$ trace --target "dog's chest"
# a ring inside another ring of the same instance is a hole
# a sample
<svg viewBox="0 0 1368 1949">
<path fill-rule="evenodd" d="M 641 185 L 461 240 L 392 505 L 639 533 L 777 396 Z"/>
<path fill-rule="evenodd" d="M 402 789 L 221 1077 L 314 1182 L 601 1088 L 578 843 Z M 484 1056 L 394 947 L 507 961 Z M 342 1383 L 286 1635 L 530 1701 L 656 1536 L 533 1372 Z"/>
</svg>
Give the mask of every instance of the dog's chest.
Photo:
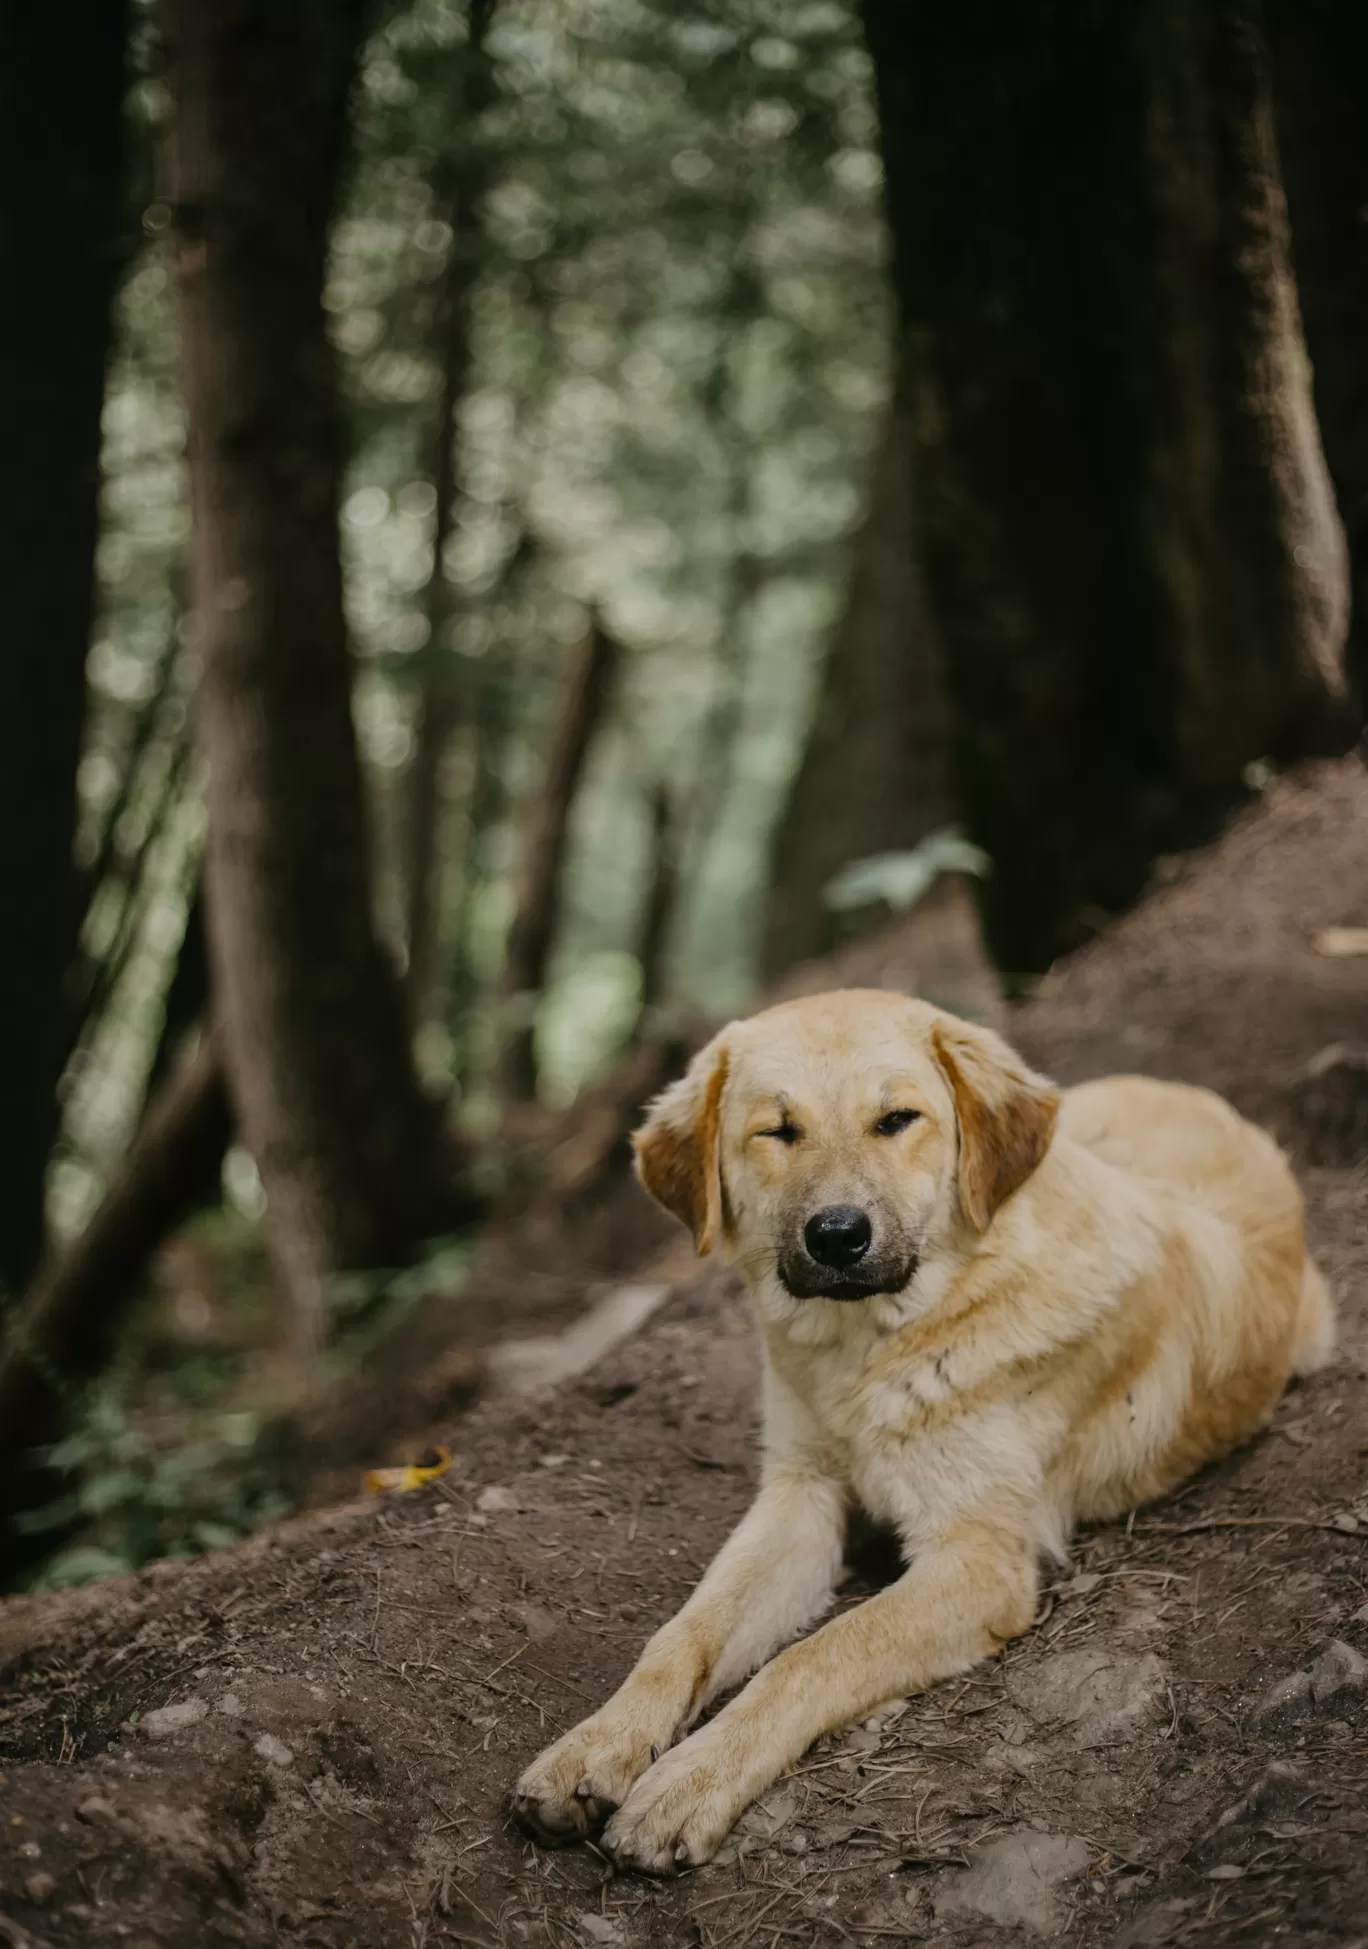
<svg viewBox="0 0 1368 1949">
<path fill-rule="evenodd" d="M 955 1348 L 941 1344 L 900 1351 L 883 1335 L 852 1335 L 839 1346 L 777 1349 L 776 1367 L 801 1402 L 811 1435 L 822 1452 L 824 1465 L 840 1475 L 855 1496 L 876 1518 L 907 1528 L 930 1503 L 940 1504 L 964 1437 L 957 1369 L 966 1364 Z"/>
</svg>

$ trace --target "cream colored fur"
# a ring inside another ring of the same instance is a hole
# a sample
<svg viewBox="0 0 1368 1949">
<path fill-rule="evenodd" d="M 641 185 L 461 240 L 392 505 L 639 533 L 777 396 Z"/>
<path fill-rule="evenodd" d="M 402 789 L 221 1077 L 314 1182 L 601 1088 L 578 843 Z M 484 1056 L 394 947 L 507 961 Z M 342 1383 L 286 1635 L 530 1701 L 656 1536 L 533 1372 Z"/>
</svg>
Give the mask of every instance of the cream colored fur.
<svg viewBox="0 0 1368 1949">
<path fill-rule="evenodd" d="M 725 1030 L 653 1107 L 636 1145 L 643 1182 L 709 1246 L 715 1241 L 745 1273 L 764 1346 L 764 1453 L 758 1497 L 681 1612 L 656 1633 L 625 1683 L 600 1710 L 545 1751 L 517 1783 L 514 1811 L 539 1838 L 562 1841 L 597 1831 L 619 1865 L 660 1874 L 709 1858 L 746 1805 L 825 1732 L 974 1665 L 1031 1625 L 1041 1556 L 1062 1553 L 1076 1519 L 1113 1517 L 1164 1491 L 1259 1428 L 1291 1374 L 1323 1363 L 1334 1341 L 1330 1300 L 1304 1245 L 1302 1197 L 1273 1142 L 1210 1092 L 1133 1077 L 1108 1078 L 1059 1095 L 994 1035 L 920 1003 L 878 991 L 849 991 L 790 1002 Z M 875 1215 L 875 1248 L 916 1258 L 906 1287 L 855 1301 L 791 1296 L 779 1268 L 813 1209 L 856 1204 Z M 833 1601 L 848 1511 L 855 1502 L 898 1529 L 911 1567 L 895 1584 L 803 1638 Z M 756 1671 L 718 1715 L 675 1745 L 710 1701 Z M 918 1113 L 907 1129 L 881 1133 L 888 1111 Z"/>
</svg>

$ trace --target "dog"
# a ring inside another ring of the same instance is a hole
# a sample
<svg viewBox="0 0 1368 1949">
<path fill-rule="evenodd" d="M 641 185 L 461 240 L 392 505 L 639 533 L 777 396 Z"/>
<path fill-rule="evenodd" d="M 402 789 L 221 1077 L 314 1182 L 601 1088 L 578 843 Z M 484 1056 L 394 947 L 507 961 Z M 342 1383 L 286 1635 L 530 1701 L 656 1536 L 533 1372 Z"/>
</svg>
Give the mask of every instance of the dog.
<svg viewBox="0 0 1368 1949">
<path fill-rule="evenodd" d="M 513 1814 L 533 1837 L 552 1844 L 592 1836 L 621 1869 L 668 1875 L 708 1860 L 745 1808 L 823 1734 L 977 1665 L 1034 1623 L 1041 1559 L 1062 1559 L 1075 1521 L 1114 1518 L 1163 1493 L 1258 1430 L 1289 1380 L 1329 1359 L 1335 1324 L 1326 1285 L 1306 1252 L 1301 1192 L 1275 1143 L 1203 1089 L 1120 1075 L 1059 1092 L 992 1031 L 893 992 L 848 990 L 787 1002 L 723 1030 L 651 1106 L 634 1148 L 644 1187 L 692 1229 L 699 1254 L 720 1246 L 743 1271 L 763 1339 L 763 1462 L 758 1496 L 679 1614 L 660 1629 L 614 1697 L 532 1763 L 513 1791 Z M 889 1586 L 802 1638 L 833 1602 L 852 1507 L 895 1527 L 909 1568 Z M 757 1673 L 712 1719 L 673 1744 L 709 1704 Z"/>
</svg>

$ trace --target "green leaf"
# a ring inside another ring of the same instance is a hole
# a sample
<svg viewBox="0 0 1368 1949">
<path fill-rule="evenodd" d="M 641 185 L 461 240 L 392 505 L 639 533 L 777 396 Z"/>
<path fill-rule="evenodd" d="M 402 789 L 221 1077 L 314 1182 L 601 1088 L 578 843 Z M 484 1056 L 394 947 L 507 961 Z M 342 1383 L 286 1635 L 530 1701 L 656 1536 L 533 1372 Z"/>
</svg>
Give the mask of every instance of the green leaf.
<svg viewBox="0 0 1368 1949">
<path fill-rule="evenodd" d="M 956 872 L 984 878 L 990 870 L 989 857 L 954 828 L 946 828 L 930 835 L 911 850 L 874 855 L 848 864 L 823 888 L 823 904 L 835 911 L 850 911 L 882 900 L 896 912 L 908 912 L 920 902 L 942 874 Z"/>
</svg>

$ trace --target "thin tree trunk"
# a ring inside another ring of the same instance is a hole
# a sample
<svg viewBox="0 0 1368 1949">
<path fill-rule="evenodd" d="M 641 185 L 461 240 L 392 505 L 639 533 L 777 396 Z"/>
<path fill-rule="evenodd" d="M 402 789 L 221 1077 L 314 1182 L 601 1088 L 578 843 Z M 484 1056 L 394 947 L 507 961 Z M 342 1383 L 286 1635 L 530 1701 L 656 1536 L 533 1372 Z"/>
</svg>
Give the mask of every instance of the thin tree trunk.
<svg viewBox="0 0 1368 1949">
<path fill-rule="evenodd" d="M 467 388 L 471 360 L 470 301 L 480 268 L 483 239 L 482 205 L 488 179 L 484 156 L 470 134 L 492 95 L 492 77 L 484 46 L 496 0 L 470 0 L 465 49 L 462 119 L 468 137 L 459 164 L 449 164 L 434 185 L 451 232 L 447 263 L 437 294 L 433 323 L 433 347 L 442 376 L 430 465 L 435 491 L 432 564 L 422 600 L 428 635 L 409 782 L 407 908 L 408 1000 L 415 1027 L 443 1014 L 439 941 L 442 879 L 443 775 L 459 713 L 453 654 L 445 635 L 452 613 L 451 589 L 444 568 L 444 548 L 456 525 L 459 506 L 459 410 Z"/>
<path fill-rule="evenodd" d="M 913 462 L 925 567 L 952 699 L 958 794 L 971 832 L 994 860 L 983 898 L 990 947 L 1008 970 L 1037 970 L 1137 894 L 1155 854 L 1205 833 L 1241 791 L 1244 765 L 1260 755 L 1287 758 L 1344 740 L 1342 552 L 1311 412 L 1261 50 L 1244 0 L 1195 9 L 1178 0 L 1099 9 L 1088 0 L 863 1 L 879 103 L 913 433 Z"/>
<path fill-rule="evenodd" d="M 504 1051 L 503 1072 L 505 1094 L 514 1101 L 534 1098 L 537 1085 L 532 1005 L 543 987 L 560 916 L 570 818 L 589 749 L 608 702 L 618 647 L 595 612 L 573 657 L 564 701 L 555 727 L 545 777 L 526 822 L 514 915 L 506 949 L 503 994 L 506 1010 L 523 1018 L 515 1021 Z"/>
<path fill-rule="evenodd" d="M 369 8 L 361 0 L 172 0 L 168 61 L 175 102 L 172 145 L 193 515 L 192 584 L 200 670 L 197 730 L 207 773 L 209 820 L 205 875 L 213 988 L 229 1090 L 267 1195 L 267 1237 L 305 1349 L 320 1339 L 328 1281 L 342 1269 L 399 1264 L 446 1222 L 445 1184 L 435 1115 L 415 1081 L 400 990 L 375 933 L 337 538 L 340 449 L 334 368 L 321 303 L 328 229 L 345 146 L 348 94 Z"/>
<path fill-rule="evenodd" d="M 0 1108 L 0 1291 L 22 1291 L 39 1259 L 44 1231 L 44 1175 L 57 1120 L 56 1091 L 64 1049 L 64 977 L 74 943 L 79 903 L 73 860 L 77 773 L 85 715 L 85 670 L 94 600 L 102 405 L 114 286 L 123 258 L 123 108 L 129 11 L 126 0 L 76 0 L 71 8 L 8 6 L 0 23 L 0 178 L 3 185 L 4 296 L 0 303 L 0 359 L 4 404 L 0 420 L 0 585 L 3 589 L 5 645 L 0 660 Z"/>
<path fill-rule="evenodd" d="M 170 756 L 156 805 L 151 810 L 136 852 L 122 866 L 122 904 L 104 952 L 97 958 L 82 951 L 68 974 L 69 1005 L 65 1056 L 68 1060 L 107 1007 L 122 980 L 137 949 L 146 912 L 146 892 L 157 847 L 179 809 L 190 758 L 190 745 L 183 740 Z"/>
<path fill-rule="evenodd" d="M 1266 0 L 1280 147 L 1291 218 L 1292 250 L 1311 360 L 1318 419 L 1348 541 L 1353 594 L 1349 657 L 1361 712 L 1368 697 L 1368 356 L 1368 222 L 1368 11 L 1359 0 Z"/>
<path fill-rule="evenodd" d="M 679 824 L 674 801 L 668 786 L 657 785 L 651 800 L 652 826 L 647 897 L 643 907 L 638 957 L 641 973 L 639 1015 L 632 1040 L 639 1040 L 668 994 L 668 952 L 679 892 Z"/>
<path fill-rule="evenodd" d="M 868 510 L 855 544 L 845 609 L 831 642 L 808 740 L 777 835 L 763 943 L 763 973 L 772 980 L 797 963 L 828 952 L 836 940 L 833 916 L 823 903 L 823 889 L 846 863 L 881 852 L 908 848 L 955 819 L 950 773 L 950 720 L 942 666 L 911 541 L 913 523 L 907 419 L 890 406 L 881 428 L 870 481 Z"/>
<path fill-rule="evenodd" d="M 192 1054 L 184 1058 L 155 1095 L 122 1166 L 89 1223 L 68 1251 L 45 1266 L 0 1331 L 0 1515 L 28 1506 L 38 1484 L 31 1451 L 54 1437 L 79 1389 L 107 1366 L 144 1266 L 153 1251 L 199 1202 L 206 1176 L 217 1168 L 230 1134 L 231 1116 L 213 1039 L 203 1034 Z M 21 1544 L 0 1521 L 0 1585 L 23 1551 Z"/>
</svg>

